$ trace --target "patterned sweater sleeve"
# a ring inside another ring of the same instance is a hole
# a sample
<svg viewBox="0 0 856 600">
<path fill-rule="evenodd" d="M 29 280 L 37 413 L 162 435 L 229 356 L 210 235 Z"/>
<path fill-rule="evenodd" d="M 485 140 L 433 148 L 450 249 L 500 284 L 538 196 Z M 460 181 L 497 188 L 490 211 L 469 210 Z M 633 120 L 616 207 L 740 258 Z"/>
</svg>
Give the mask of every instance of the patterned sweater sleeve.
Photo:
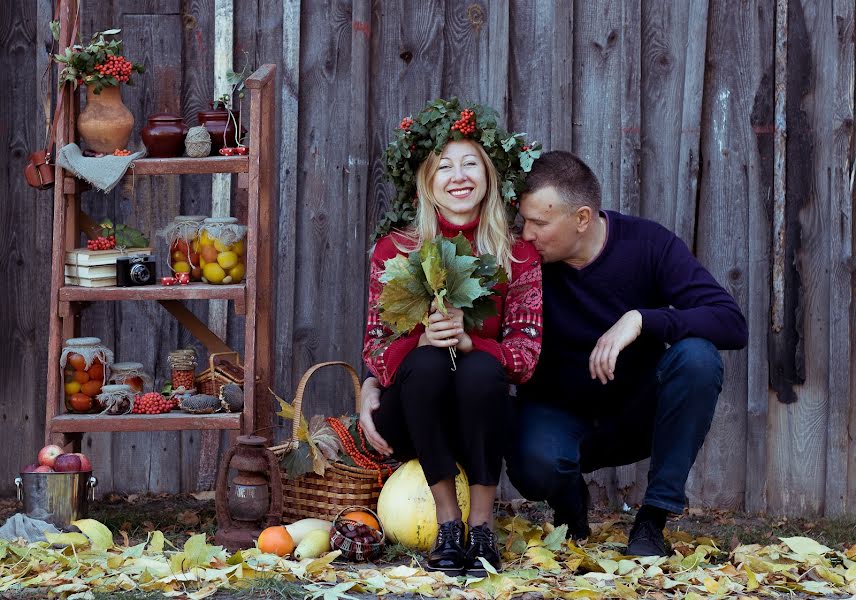
<svg viewBox="0 0 856 600">
<path fill-rule="evenodd" d="M 472 335 L 474 349 L 487 352 L 497 358 L 506 370 L 512 383 L 520 384 L 526 382 L 533 375 L 540 354 L 542 334 L 542 280 L 540 258 L 533 246 L 529 242 L 518 241 L 513 250 L 513 255 L 518 262 L 512 263 L 512 276 L 505 299 L 500 338 L 500 341 Z"/>
<path fill-rule="evenodd" d="M 381 322 L 378 304 L 383 286 L 379 279 L 384 269 L 384 262 L 399 253 L 392 240 L 387 236 L 378 241 L 373 252 L 370 268 L 370 276 L 368 300 L 368 314 L 366 330 L 364 338 L 363 359 L 372 374 L 376 376 L 383 387 L 391 385 L 398 367 L 409 352 L 416 348 L 420 337 L 425 327 L 419 324 L 411 333 L 389 342 L 395 335 L 393 331 Z"/>
</svg>

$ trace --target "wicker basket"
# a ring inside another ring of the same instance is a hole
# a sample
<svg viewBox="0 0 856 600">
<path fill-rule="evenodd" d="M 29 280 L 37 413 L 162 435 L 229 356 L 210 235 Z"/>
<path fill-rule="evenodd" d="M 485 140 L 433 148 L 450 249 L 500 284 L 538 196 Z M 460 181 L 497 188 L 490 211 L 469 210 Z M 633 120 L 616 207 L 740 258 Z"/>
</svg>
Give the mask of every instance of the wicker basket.
<svg viewBox="0 0 856 600">
<path fill-rule="evenodd" d="M 215 396 L 219 396 L 220 387 L 228 383 L 234 383 L 243 386 L 244 380 L 244 368 L 237 352 L 210 353 L 208 367 L 197 375 L 195 380 L 197 393 Z M 231 357 L 235 360 L 230 360 L 225 357 Z"/>
<path fill-rule="evenodd" d="M 282 475 L 283 499 L 283 522 L 291 522 L 304 518 L 319 518 L 331 521 L 345 508 L 356 505 L 367 507 L 376 512 L 378 498 L 381 488 L 378 471 L 351 466 L 341 463 L 334 463 L 325 470 L 324 477 L 312 472 L 295 479 L 289 479 L 283 470 Z M 360 382 L 356 372 L 348 363 L 337 361 L 318 363 L 306 371 L 299 382 L 294 401 L 295 417 L 293 421 L 292 435 L 289 443 L 270 449 L 280 457 L 298 445 L 298 429 L 304 392 L 311 376 L 319 369 L 330 366 L 341 366 L 347 370 L 352 380 L 357 411 L 359 410 L 360 392 Z M 386 476 L 386 472 L 381 471 L 382 477 Z"/>
</svg>

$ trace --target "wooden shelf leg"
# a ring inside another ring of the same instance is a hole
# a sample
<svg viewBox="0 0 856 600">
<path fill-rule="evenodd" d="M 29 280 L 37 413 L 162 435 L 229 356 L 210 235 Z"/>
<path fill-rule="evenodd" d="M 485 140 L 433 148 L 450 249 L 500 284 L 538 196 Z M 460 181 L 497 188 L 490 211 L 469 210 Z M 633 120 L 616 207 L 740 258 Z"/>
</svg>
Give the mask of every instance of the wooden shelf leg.
<svg viewBox="0 0 856 600">
<path fill-rule="evenodd" d="M 224 341 L 215 334 L 184 305 L 181 301 L 173 300 L 162 300 L 158 302 L 197 339 L 203 344 L 210 353 L 235 352 Z"/>
</svg>

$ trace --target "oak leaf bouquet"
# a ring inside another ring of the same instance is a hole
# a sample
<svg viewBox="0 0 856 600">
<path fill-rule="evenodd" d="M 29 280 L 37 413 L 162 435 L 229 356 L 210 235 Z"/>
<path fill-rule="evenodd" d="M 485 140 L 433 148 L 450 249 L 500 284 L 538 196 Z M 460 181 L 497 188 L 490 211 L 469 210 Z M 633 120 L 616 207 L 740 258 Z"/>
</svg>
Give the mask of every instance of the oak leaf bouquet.
<svg viewBox="0 0 856 600">
<path fill-rule="evenodd" d="M 385 261 L 380 281 L 384 286 L 378 302 L 380 320 L 396 334 L 393 340 L 412 331 L 420 323 L 427 326 L 432 301 L 443 315 L 448 315 L 448 306 L 463 310 L 464 330 L 479 329 L 486 318 L 497 315 L 492 288 L 498 284 L 507 282 L 507 274 L 491 254 L 474 255 L 471 244 L 462 234 L 450 239 L 440 235 L 432 240 L 425 241 L 419 249 L 411 252 L 407 256 L 399 255 Z M 455 367 L 455 347 L 449 347 L 453 371 Z"/>
</svg>

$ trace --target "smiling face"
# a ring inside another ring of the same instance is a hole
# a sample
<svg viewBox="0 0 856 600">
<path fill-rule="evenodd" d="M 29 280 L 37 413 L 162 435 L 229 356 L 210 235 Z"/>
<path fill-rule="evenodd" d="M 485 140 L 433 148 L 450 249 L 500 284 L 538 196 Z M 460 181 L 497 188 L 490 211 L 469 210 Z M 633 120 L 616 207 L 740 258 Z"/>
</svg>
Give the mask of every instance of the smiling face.
<svg viewBox="0 0 856 600">
<path fill-rule="evenodd" d="M 476 144 L 468 140 L 450 141 L 443 149 L 430 184 L 432 194 L 438 210 L 447 221 L 459 225 L 471 222 L 479 216 L 480 206 L 488 190 L 486 166 Z"/>
</svg>

